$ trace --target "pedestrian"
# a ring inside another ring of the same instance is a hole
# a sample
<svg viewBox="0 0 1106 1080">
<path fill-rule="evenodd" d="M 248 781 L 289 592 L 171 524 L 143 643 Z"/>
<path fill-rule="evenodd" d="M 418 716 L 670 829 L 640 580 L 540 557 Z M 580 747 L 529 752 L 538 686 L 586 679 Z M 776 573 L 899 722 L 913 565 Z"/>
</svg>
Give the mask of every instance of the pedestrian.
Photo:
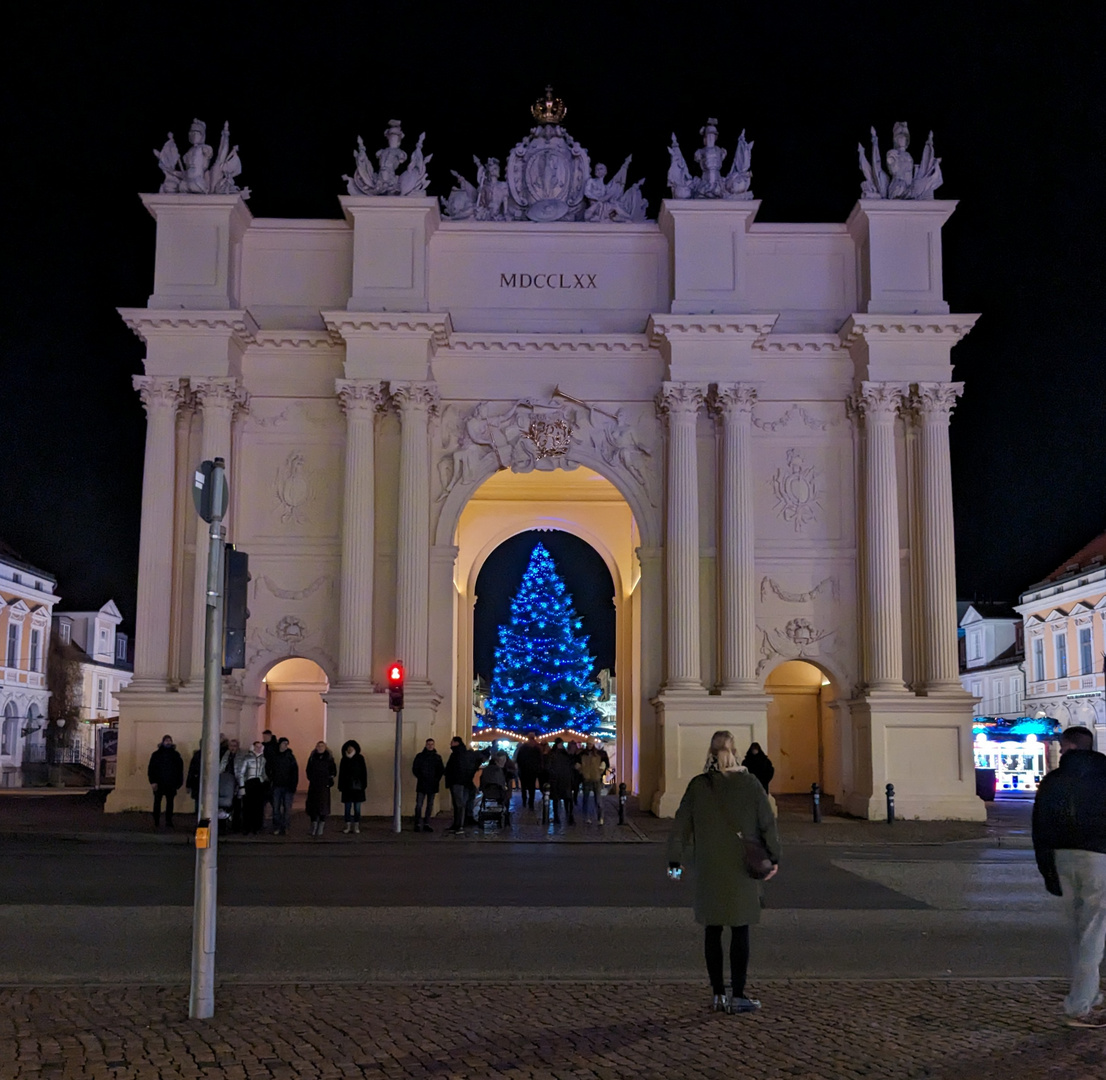
<svg viewBox="0 0 1106 1080">
<path fill-rule="evenodd" d="M 220 759 L 219 795 L 220 819 L 224 819 L 224 811 L 229 822 L 229 832 L 237 832 L 241 830 L 241 807 L 242 801 L 238 794 L 238 784 L 236 772 L 236 765 L 241 756 L 238 739 L 230 739 Z"/>
<path fill-rule="evenodd" d="M 572 787 L 575 774 L 575 763 L 565 747 L 563 739 L 559 737 L 555 739 L 546 761 L 553 823 L 561 824 L 562 805 L 567 812 L 567 824 L 575 825 L 574 810 L 572 799 Z"/>
<path fill-rule="evenodd" d="M 1100 968 L 1106 942 L 1106 755 L 1093 750 L 1093 733 L 1085 727 L 1069 727 L 1060 734 L 1060 765 L 1041 780 L 1033 805 L 1032 834 L 1037 864 L 1049 893 L 1063 897 L 1069 940 L 1071 975 L 1069 992 L 1064 1001 L 1065 1024 L 1076 1028 L 1106 1028 L 1106 1017 L 1100 983 Z"/>
<path fill-rule="evenodd" d="M 258 739 L 253 742 L 251 749 L 236 759 L 236 769 L 239 794 L 242 804 L 242 832 L 247 835 L 255 835 L 262 829 L 264 821 L 264 808 L 266 804 L 266 793 L 269 787 L 269 779 L 262 740 Z"/>
<path fill-rule="evenodd" d="M 582 798 L 581 811 L 586 818 L 589 794 L 593 795 L 598 825 L 604 824 L 601 791 L 602 780 L 609 766 L 609 759 L 596 745 L 586 746 L 579 756 L 576 767 L 581 781 Z"/>
<path fill-rule="evenodd" d="M 340 795 L 344 805 L 344 834 L 360 834 L 361 806 L 367 793 L 367 767 L 358 742 L 349 739 L 341 748 L 341 758 L 337 776 Z"/>
<path fill-rule="evenodd" d="M 184 773 L 183 760 L 176 748 L 171 735 L 165 734 L 159 745 L 152 754 L 148 766 L 148 778 L 153 794 L 153 817 L 155 829 L 160 826 L 162 801 L 165 805 L 165 824 L 168 829 L 173 829 L 173 812 L 175 795 L 184 783 Z"/>
<path fill-rule="evenodd" d="M 264 804 L 269 807 L 271 813 L 273 804 L 272 779 L 272 771 L 273 759 L 278 750 L 278 740 L 269 729 L 265 729 L 262 734 L 262 739 L 266 768 L 266 778 L 264 792 Z"/>
<path fill-rule="evenodd" d="M 573 770 L 571 785 L 571 800 L 573 807 L 577 804 L 582 784 L 582 778 L 578 767 L 584 747 L 575 740 L 570 740 L 565 748 L 572 762 Z"/>
<path fill-rule="evenodd" d="M 440 788 L 441 781 L 445 773 L 445 765 L 440 755 L 436 750 L 435 739 L 427 739 L 422 750 L 415 756 L 411 770 L 416 779 L 416 796 L 413 831 L 433 832 L 428 820 L 433 816 L 435 800 Z"/>
<path fill-rule="evenodd" d="M 450 756 L 445 765 L 444 777 L 452 799 L 453 817 L 452 827 L 447 831 L 456 836 L 463 836 L 467 817 L 471 816 L 471 804 L 470 799 L 474 800 L 475 794 L 474 777 L 479 764 L 478 756 L 475 752 L 469 751 L 464 742 L 455 735 L 450 744 Z"/>
<path fill-rule="evenodd" d="M 325 742 L 320 739 L 308 760 L 305 768 L 308 784 L 306 810 L 311 822 L 311 836 L 323 836 L 325 822 L 330 813 L 331 791 L 337 771 L 333 757 Z"/>
<path fill-rule="evenodd" d="M 743 766 L 760 782 L 766 793 L 769 793 L 769 785 L 774 775 L 774 765 L 762 749 L 758 742 L 752 742 L 742 762 Z"/>
<path fill-rule="evenodd" d="M 185 786 L 196 805 L 197 814 L 199 809 L 202 744 L 202 741 L 191 757 L 186 777 Z"/>
<path fill-rule="evenodd" d="M 267 760 L 272 790 L 272 827 L 274 835 L 285 836 L 290 822 L 294 794 L 298 787 L 299 767 L 287 737 L 277 740 L 278 749 L 271 759 L 271 766 Z"/>
<path fill-rule="evenodd" d="M 713 735 L 703 772 L 690 781 L 678 809 L 668 845 L 669 875 L 678 879 L 685 861 L 693 854 L 696 871 L 694 910 L 696 921 L 705 926 L 705 958 L 712 991 L 712 1010 L 730 1013 L 752 1012 L 760 1008 L 760 1002 L 746 997 L 746 978 L 749 956 L 749 926 L 760 921 L 760 884 L 747 871 L 745 842 L 760 841 L 773 865 L 764 880 L 776 875 L 780 853 L 777 825 L 765 792 L 754 776 L 736 760 L 733 737 L 727 730 Z M 731 929 L 730 949 L 731 995 L 726 994 L 723 970 L 722 931 L 727 924 Z"/>
<path fill-rule="evenodd" d="M 518 773 L 522 797 L 523 807 L 534 809 L 535 793 L 542 766 L 542 754 L 534 732 L 528 732 L 525 741 L 519 744 L 515 753 L 515 763 Z"/>
</svg>

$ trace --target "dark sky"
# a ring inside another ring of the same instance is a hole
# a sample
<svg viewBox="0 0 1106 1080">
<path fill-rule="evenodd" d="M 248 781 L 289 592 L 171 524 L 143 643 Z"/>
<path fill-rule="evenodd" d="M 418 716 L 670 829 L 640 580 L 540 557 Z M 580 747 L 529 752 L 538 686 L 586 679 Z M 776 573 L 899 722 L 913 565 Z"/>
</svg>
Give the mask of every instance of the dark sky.
<svg viewBox="0 0 1106 1080">
<path fill-rule="evenodd" d="M 909 121 L 917 149 L 932 128 L 946 181 L 938 196 L 962 201 L 943 233 L 946 294 L 953 311 L 983 313 L 976 328 L 954 353 L 966 390 L 952 425 L 959 590 L 964 597 L 1013 598 L 1106 526 L 1106 366 L 1103 238 L 1106 233 L 1106 7 L 1094 2 L 975 4 L 747 4 L 731 1 L 714 5 L 472 5 L 333 3 L 282 9 L 273 4 L 20 5 L 6 26 L 3 312 L 4 409 L 0 432 L 6 503 L 0 534 L 29 560 L 56 573 L 66 606 L 100 606 L 109 596 L 133 619 L 144 420 L 129 378 L 140 370 L 142 350 L 113 309 L 144 304 L 152 288 L 154 225 L 135 196 L 161 182 L 152 151 L 172 129 L 182 144 L 193 115 L 206 119 L 213 142 L 225 118 L 240 146 L 254 216 L 340 217 L 337 199 L 358 133 L 375 149 L 388 119 L 399 116 L 410 136 L 426 130 L 433 194 L 445 194 L 449 168 L 470 172 L 472 154 L 502 156 L 528 131 L 528 106 L 550 80 L 569 106 L 566 128 L 599 160 L 614 167 L 632 151 L 631 179 L 644 175 L 651 217 L 663 196 L 669 134 L 676 130 L 688 155 L 707 115 L 719 117 L 722 145 L 731 149 L 742 127 L 753 141 L 754 188 L 764 221 L 843 221 L 859 195 L 856 145 L 875 123 L 886 147 L 894 120 Z"/>
</svg>

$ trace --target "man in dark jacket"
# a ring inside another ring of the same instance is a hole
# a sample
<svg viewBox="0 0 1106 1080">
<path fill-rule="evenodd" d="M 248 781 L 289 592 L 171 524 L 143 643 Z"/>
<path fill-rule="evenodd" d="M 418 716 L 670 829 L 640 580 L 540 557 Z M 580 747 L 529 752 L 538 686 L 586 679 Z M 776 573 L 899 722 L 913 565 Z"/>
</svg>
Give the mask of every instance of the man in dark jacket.
<svg viewBox="0 0 1106 1080">
<path fill-rule="evenodd" d="M 416 779 L 416 796 L 413 831 L 432 832 L 429 820 L 433 813 L 435 799 L 439 791 L 441 780 L 445 773 L 445 766 L 440 755 L 436 750 L 435 741 L 427 738 L 423 750 L 413 759 L 412 772 Z"/>
<path fill-rule="evenodd" d="M 294 794 L 298 787 L 299 767 L 287 738 L 278 739 L 276 754 L 272 755 L 271 772 L 273 817 L 272 821 L 273 833 L 282 836 L 286 834 L 290 819 Z"/>
<path fill-rule="evenodd" d="M 1093 751 L 1093 734 L 1085 727 L 1069 727 L 1060 734 L 1060 767 L 1046 775 L 1039 785 L 1033 811 L 1033 839 L 1038 867 L 1051 894 L 1063 896 L 1070 935 L 1071 983 L 1064 1005 L 1066 1025 L 1077 1027 L 1106 1027 L 1106 1010 L 1101 1009 L 1100 966 L 1106 945 L 1106 755 Z"/>
<path fill-rule="evenodd" d="M 542 766 L 542 757 L 541 750 L 534 733 L 530 731 L 527 735 L 525 742 L 520 743 L 515 754 L 515 764 L 518 772 L 524 807 L 534 809 L 535 791 Z"/>
<path fill-rule="evenodd" d="M 453 807 L 453 822 L 449 833 L 463 837 L 467 811 L 470 817 L 475 796 L 474 776 L 479 766 L 479 756 L 468 750 L 463 741 L 455 736 L 451 741 L 450 747 L 451 753 L 445 767 L 445 780 L 451 795 Z"/>
<path fill-rule="evenodd" d="M 572 796 L 572 788 L 575 775 L 575 762 L 566 749 L 562 738 L 556 738 L 547 759 L 546 764 L 554 824 L 559 824 L 561 820 L 561 810 L 562 802 L 567 810 L 567 820 L 570 825 L 575 824 Z"/>
<path fill-rule="evenodd" d="M 148 780 L 153 790 L 153 815 L 155 828 L 160 827 L 162 799 L 165 799 L 165 821 L 167 828 L 173 829 L 173 811 L 175 795 L 184 783 L 184 769 L 182 757 L 176 749 L 172 737 L 166 733 L 158 747 L 151 756 L 148 767 Z"/>
<path fill-rule="evenodd" d="M 279 742 L 270 729 L 265 729 L 262 734 L 263 751 L 265 760 L 265 769 L 266 777 L 263 795 L 265 804 L 269 806 L 271 811 L 273 807 L 273 786 L 271 778 L 274 759 L 279 750 Z"/>
</svg>

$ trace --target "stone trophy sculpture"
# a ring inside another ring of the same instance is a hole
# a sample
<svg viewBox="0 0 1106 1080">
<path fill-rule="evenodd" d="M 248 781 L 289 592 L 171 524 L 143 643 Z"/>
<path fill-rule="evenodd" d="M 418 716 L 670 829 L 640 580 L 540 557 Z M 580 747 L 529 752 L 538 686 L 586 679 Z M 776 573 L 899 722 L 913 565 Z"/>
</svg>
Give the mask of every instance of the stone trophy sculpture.
<svg viewBox="0 0 1106 1080">
<path fill-rule="evenodd" d="M 723 167 L 727 151 L 717 145 L 718 130 L 716 118 L 709 118 L 699 134 L 703 137 L 703 146 L 696 150 L 693 159 L 700 169 L 700 177 L 692 177 L 674 132 L 668 150 L 671 161 L 667 177 L 672 199 L 705 198 L 731 200 L 749 200 L 753 198 L 751 187 L 751 153 L 754 144 L 746 140 L 744 128 L 740 134 L 729 171 L 723 176 Z"/>
<path fill-rule="evenodd" d="M 401 146 L 404 136 L 400 120 L 390 120 L 385 132 L 386 146 L 375 153 L 378 165 L 374 169 L 362 138 L 358 136 L 354 152 L 355 170 L 352 176 L 343 174 L 342 179 L 347 182 L 348 195 L 404 196 L 425 194 L 429 181 L 427 166 L 434 155 L 423 155 L 425 132 L 420 134 L 410 158 Z M 408 168 L 400 171 L 405 162 Z"/>
<path fill-rule="evenodd" d="M 593 177 L 587 151 L 561 125 L 568 109 L 548 86 L 543 97 L 533 104 L 531 113 L 536 123 L 527 136 L 511 150 L 502 169 L 499 158 L 488 158 L 486 165 L 474 156 L 478 176 L 474 184 L 454 170 L 455 188 L 441 200 L 443 217 L 449 220 L 564 222 L 635 222 L 645 220 L 647 204 L 640 191 L 642 180 L 627 186 L 628 157 L 616 175 L 608 181 L 606 166 L 598 166 Z"/>
<path fill-rule="evenodd" d="M 876 129 L 871 127 L 871 157 L 869 161 L 862 143 L 858 144 L 859 164 L 864 177 L 861 187 L 861 197 L 868 199 L 905 199 L 920 200 L 933 199 L 935 190 L 944 182 L 940 167 L 941 160 L 934 155 L 932 130 L 929 134 L 921 159 L 916 167 L 908 150 L 910 138 L 906 122 L 896 122 L 893 129 L 893 145 L 886 155 L 887 171 L 883 168 Z"/>
<path fill-rule="evenodd" d="M 206 142 L 206 123 L 195 118 L 189 130 L 189 147 L 183 156 L 179 153 L 172 131 L 168 133 L 167 139 L 161 150 L 153 151 L 164 177 L 158 193 L 167 194 L 241 194 L 244 199 L 249 197 L 249 188 L 238 188 L 237 180 L 242 168 L 237 145 L 230 146 L 229 123 L 224 123 L 217 153 Z"/>
</svg>

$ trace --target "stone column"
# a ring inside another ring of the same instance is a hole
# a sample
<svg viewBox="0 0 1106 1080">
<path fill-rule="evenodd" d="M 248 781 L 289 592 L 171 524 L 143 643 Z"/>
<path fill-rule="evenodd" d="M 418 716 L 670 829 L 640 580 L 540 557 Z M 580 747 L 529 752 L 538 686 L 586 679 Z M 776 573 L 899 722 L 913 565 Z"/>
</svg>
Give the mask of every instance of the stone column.
<svg viewBox="0 0 1106 1080">
<path fill-rule="evenodd" d="M 704 402 L 703 388 L 694 384 L 665 382 L 658 398 L 658 406 L 668 421 L 666 524 L 666 690 L 702 689 L 701 672 L 699 610 L 699 518 L 697 464 L 697 422 L 699 410 Z"/>
<path fill-rule="evenodd" d="M 921 523 L 922 634 L 923 684 L 926 689 L 960 689 L 956 631 L 956 600 L 953 511 L 948 430 L 951 412 L 963 389 L 963 383 L 934 383 L 917 383 L 912 389 L 911 402 L 918 436 L 919 464 L 919 508 Z"/>
<path fill-rule="evenodd" d="M 235 376 L 192 380 L 197 407 L 202 411 L 201 461 L 224 457 L 228 484 L 232 484 L 232 427 L 235 414 L 246 406 L 248 399 Z M 209 525 L 197 516 L 192 622 L 192 645 L 190 657 L 190 680 L 198 684 L 203 678 L 206 607 L 206 586 Z"/>
<path fill-rule="evenodd" d="M 398 534 L 397 539 L 397 587 L 396 642 L 397 659 L 404 662 L 408 683 L 428 683 L 429 480 L 429 416 L 437 408 L 437 389 L 434 383 L 406 383 L 392 386 L 392 396 L 398 407 L 401 425 Z"/>
<path fill-rule="evenodd" d="M 343 506 L 340 611 L 339 681 L 344 686 L 372 687 L 373 635 L 375 455 L 375 419 L 386 400 L 382 382 L 366 380 L 337 380 L 335 385 L 347 422 Z"/>
<path fill-rule="evenodd" d="M 720 535 L 719 572 L 721 591 L 721 689 L 726 690 L 757 690 L 756 667 L 754 518 L 752 500 L 752 463 L 751 456 L 752 410 L 756 397 L 755 388 L 746 384 L 719 384 L 711 400 L 712 410 L 721 418 L 722 432 L 719 478 L 720 498 Z"/>
<path fill-rule="evenodd" d="M 132 379 L 148 415 L 144 461 L 135 643 L 134 682 L 165 685 L 168 678 L 174 544 L 173 540 L 176 438 L 176 415 L 182 396 L 180 379 L 137 376 Z"/>
<path fill-rule="evenodd" d="M 864 420 L 864 539 L 865 543 L 864 578 L 864 599 L 866 612 L 865 657 L 866 684 L 869 690 L 903 690 L 902 624 L 899 523 L 895 422 L 904 395 L 900 384 L 864 381 L 857 396 L 857 403 Z"/>
</svg>

